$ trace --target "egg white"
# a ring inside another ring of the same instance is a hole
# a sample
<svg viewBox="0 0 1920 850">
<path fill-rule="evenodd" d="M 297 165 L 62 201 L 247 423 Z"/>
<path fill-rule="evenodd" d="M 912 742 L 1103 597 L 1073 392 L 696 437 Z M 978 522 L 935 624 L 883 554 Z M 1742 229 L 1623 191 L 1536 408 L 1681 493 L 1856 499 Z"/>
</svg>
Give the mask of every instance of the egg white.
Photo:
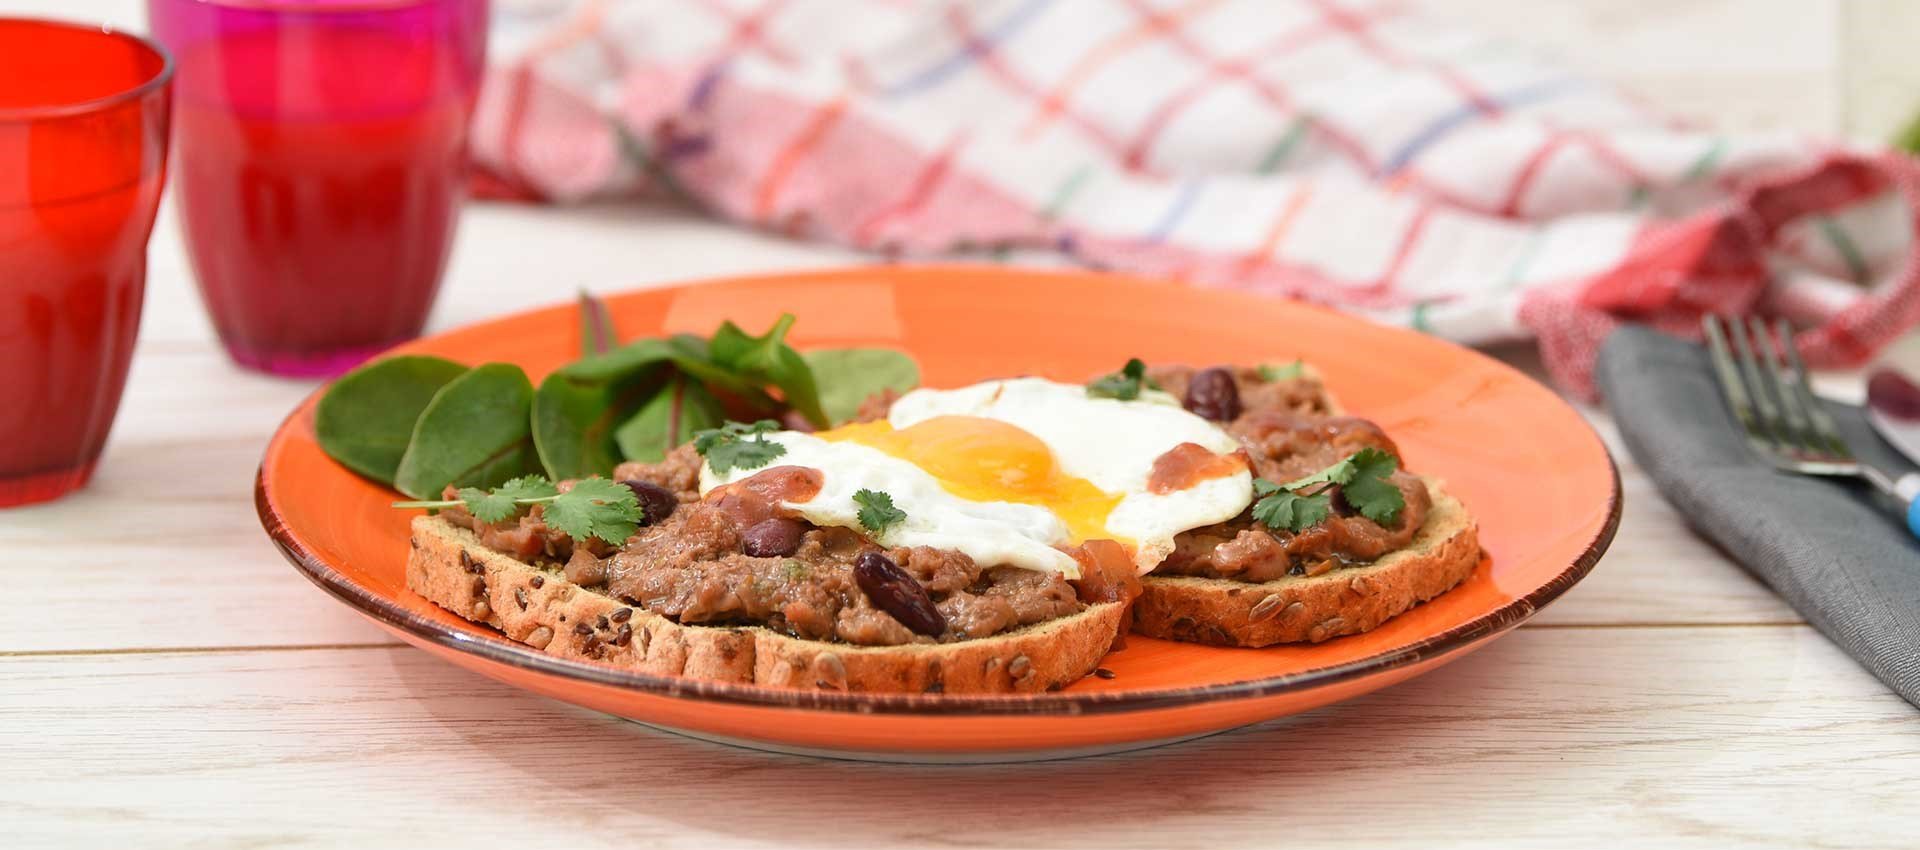
<svg viewBox="0 0 1920 850">
<path fill-rule="evenodd" d="M 1191 487 L 1162 495 L 1147 490 L 1155 459 L 1182 443 L 1193 442 L 1219 455 L 1239 450 L 1238 440 L 1210 421 L 1186 411 L 1171 394 L 1147 389 L 1137 401 L 1087 397 L 1085 387 L 1037 378 L 1020 378 L 987 382 L 953 390 L 918 389 L 901 397 L 892 406 L 888 422 L 898 430 L 943 414 L 973 416 L 1005 421 L 1035 435 L 1050 448 L 1063 473 L 1085 479 L 1110 494 L 1126 494 L 1105 521 L 1109 533 L 1134 542 L 1136 568 L 1147 573 L 1174 551 L 1174 536 L 1182 531 L 1226 521 L 1240 514 L 1252 501 L 1252 474 L 1246 471 L 1202 481 Z"/>
<path fill-rule="evenodd" d="M 1062 473 L 1084 479 L 1106 493 L 1123 496 L 1104 521 L 1108 534 L 1134 544 L 1136 568 L 1144 575 L 1174 551 L 1174 537 L 1182 531 L 1226 521 L 1243 512 L 1253 497 L 1250 471 L 1208 479 L 1173 493 L 1155 494 L 1147 489 L 1156 458 L 1187 441 L 1222 455 L 1239 449 L 1238 441 L 1216 425 L 1183 409 L 1174 397 L 1152 389 L 1130 401 L 1087 397 L 1084 387 L 1031 378 L 989 382 L 952 390 L 915 390 L 895 401 L 888 422 L 898 430 L 938 416 L 958 415 L 994 419 L 1017 426 L 1046 443 Z M 1079 563 L 1057 547 L 1071 542 L 1068 526 L 1046 507 L 1031 504 L 963 499 L 948 492 L 935 477 L 908 461 L 872 447 L 787 431 L 764 436 L 787 450 L 770 465 L 814 468 L 822 472 L 822 488 L 809 499 L 781 505 L 816 525 L 861 529 L 854 494 L 862 488 L 887 493 L 907 518 L 876 538 L 890 546 L 927 546 L 963 552 L 982 565 L 1006 565 L 1079 577 Z M 717 472 L 703 464 L 700 492 L 750 477 L 768 467 Z"/>
<path fill-rule="evenodd" d="M 808 500 L 783 502 L 783 506 L 816 525 L 861 529 L 854 494 L 862 488 L 887 493 L 907 518 L 885 529 L 878 541 L 890 546 L 925 546 L 963 552 L 982 565 L 1003 565 L 1061 573 L 1068 578 L 1079 578 L 1079 562 L 1054 546 L 1069 540 L 1068 528 L 1059 518 L 1042 506 L 999 501 L 971 501 L 949 494 L 934 477 L 913 464 L 871 447 L 848 442 L 831 442 L 799 432 L 776 432 L 765 436 L 787 450 L 768 466 L 717 473 L 703 463 L 700 488 L 703 495 L 715 487 L 741 480 L 773 466 L 803 466 L 822 471 L 822 488 Z"/>
</svg>

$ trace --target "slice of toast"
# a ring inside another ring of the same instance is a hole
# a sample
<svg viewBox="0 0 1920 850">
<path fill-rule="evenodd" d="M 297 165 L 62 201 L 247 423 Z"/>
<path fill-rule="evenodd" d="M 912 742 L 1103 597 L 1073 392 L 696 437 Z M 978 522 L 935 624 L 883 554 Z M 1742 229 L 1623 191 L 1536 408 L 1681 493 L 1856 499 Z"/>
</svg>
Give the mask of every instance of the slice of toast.
<svg viewBox="0 0 1920 850">
<path fill-rule="evenodd" d="M 1433 506 L 1408 546 L 1369 564 L 1335 569 L 1317 576 L 1288 576 L 1262 583 L 1203 577 L 1147 575 L 1143 580 L 1144 593 L 1136 603 L 1134 631 L 1154 637 L 1229 646 L 1260 647 L 1289 642 L 1315 642 L 1371 630 L 1393 617 L 1454 587 L 1476 568 L 1481 555 L 1474 521 L 1459 501 L 1447 494 L 1437 479 L 1427 481 Z"/>
<path fill-rule="evenodd" d="M 406 581 L 410 589 L 463 618 L 491 626 L 512 639 L 563 658 L 592 660 L 649 673 L 768 686 L 875 692 L 999 693 L 1043 691 L 1062 687 L 1091 673 L 1119 635 L 1121 603 L 1092 604 L 1080 613 L 989 637 L 949 643 L 866 646 L 800 639 L 762 627 L 684 625 L 567 580 L 558 569 L 545 569 L 483 547 L 473 533 L 434 516 L 414 518 Z"/>
</svg>

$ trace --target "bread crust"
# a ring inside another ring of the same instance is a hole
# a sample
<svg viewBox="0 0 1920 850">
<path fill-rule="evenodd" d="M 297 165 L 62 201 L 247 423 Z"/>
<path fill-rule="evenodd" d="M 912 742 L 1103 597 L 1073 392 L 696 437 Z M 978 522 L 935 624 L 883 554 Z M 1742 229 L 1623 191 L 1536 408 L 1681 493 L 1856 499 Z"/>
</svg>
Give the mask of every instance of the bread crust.
<svg viewBox="0 0 1920 850">
<path fill-rule="evenodd" d="M 512 639 L 558 657 L 593 661 L 653 674 L 778 687 L 876 692 L 1012 693 L 1059 689 L 1093 672 L 1118 636 L 1124 606 L 1118 603 L 1093 604 L 1080 613 L 987 638 L 948 643 L 874 647 L 801 639 L 762 627 L 684 625 L 567 580 L 559 570 L 539 567 L 484 547 L 472 532 L 434 516 L 415 517 L 406 572 L 408 588 L 463 618 L 491 626 Z M 1481 554 L 1472 517 L 1435 479 L 1428 478 L 1432 507 L 1410 545 L 1369 564 L 1337 569 L 1315 577 L 1287 577 L 1264 583 L 1182 576 L 1147 576 L 1134 609 L 1133 631 L 1152 637 L 1229 646 L 1260 647 L 1289 642 L 1318 642 L 1371 629 L 1460 583 L 1477 566 Z M 1329 393 L 1324 400 L 1331 415 L 1344 410 Z M 1320 381 L 1319 372 L 1306 365 L 1307 375 Z"/>
<path fill-rule="evenodd" d="M 1407 610 L 1454 587 L 1473 571 L 1481 557 L 1476 525 L 1462 504 L 1444 491 L 1440 481 L 1427 478 L 1433 506 L 1410 545 L 1369 564 L 1336 569 L 1315 577 L 1290 576 L 1264 583 L 1186 576 L 1145 576 L 1143 594 L 1136 603 L 1134 631 L 1154 637 L 1227 646 L 1260 647 L 1293 642 L 1313 642 L 1368 631 Z"/>
<path fill-rule="evenodd" d="M 1093 672 L 1119 633 L 1122 604 L 1094 604 L 1079 613 L 990 637 L 949 643 L 873 647 L 800 639 L 762 627 L 687 626 L 568 581 L 560 571 L 544 569 L 482 546 L 473 533 L 434 516 L 415 517 L 406 572 L 408 588 L 463 618 L 491 626 L 512 639 L 563 658 L 595 661 L 649 673 L 728 682 L 797 688 L 879 692 L 1011 693 L 1056 690 Z"/>
</svg>

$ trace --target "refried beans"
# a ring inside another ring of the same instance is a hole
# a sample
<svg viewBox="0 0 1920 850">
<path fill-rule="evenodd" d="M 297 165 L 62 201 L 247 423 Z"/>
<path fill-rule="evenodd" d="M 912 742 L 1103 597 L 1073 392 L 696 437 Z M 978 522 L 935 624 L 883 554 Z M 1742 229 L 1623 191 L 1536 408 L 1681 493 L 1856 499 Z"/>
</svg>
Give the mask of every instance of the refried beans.
<svg viewBox="0 0 1920 850">
<path fill-rule="evenodd" d="M 923 547 L 882 547 L 852 529 L 812 526 L 778 507 L 783 500 L 803 500 L 821 486 L 819 470 L 779 465 L 705 495 L 697 492 L 701 457 L 685 444 L 656 463 L 623 463 L 612 478 L 672 495 L 665 516 L 653 516 L 622 546 L 580 545 L 544 524 L 539 507 L 499 524 L 482 523 L 461 508 L 447 509 L 442 516 L 477 533 L 484 545 L 530 562 L 563 568 L 569 579 L 688 625 L 759 625 L 800 638 L 878 646 L 978 639 L 1080 612 L 1090 603 L 1129 599 L 1139 591 L 1126 557 L 1108 558 L 1126 568 L 1110 576 L 1093 549 L 1075 548 L 1087 576 L 1073 584 L 1053 573 L 976 563 L 966 554 Z M 1302 532 L 1273 531 L 1251 519 L 1250 511 L 1228 522 L 1184 532 L 1158 572 L 1262 582 L 1286 575 L 1309 575 L 1375 558 L 1408 544 L 1429 509 L 1429 496 L 1420 478 L 1399 471 L 1390 479 L 1407 498 L 1397 525 L 1387 528 L 1356 514 L 1335 494 L 1335 516 Z M 1396 450 L 1379 426 L 1359 418 L 1331 416 L 1317 381 L 1308 375 L 1270 382 L 1248 367 L 1231 371 L 1239 399 L 1224 426 L 1246 450 L 1219 457 L 1193 446 L 1166 461 L 1166 477 L 1206 478 L 1250 464 L 1255 475 L 1278 482 L 1309 475 L 1364 447 Z M 870 600 L 855 580 L 855 562 L 866 552 L 882 553 L 921 586 L 945 622 L 939 635 L 918 635 Z M 1157 366 L 1148 375 L 1173 394 L 1183 396 L 1197 369 Z M 885 418 L 890 395 L 873 397 L 859 412 L 862 420 Z"/>
</svg>

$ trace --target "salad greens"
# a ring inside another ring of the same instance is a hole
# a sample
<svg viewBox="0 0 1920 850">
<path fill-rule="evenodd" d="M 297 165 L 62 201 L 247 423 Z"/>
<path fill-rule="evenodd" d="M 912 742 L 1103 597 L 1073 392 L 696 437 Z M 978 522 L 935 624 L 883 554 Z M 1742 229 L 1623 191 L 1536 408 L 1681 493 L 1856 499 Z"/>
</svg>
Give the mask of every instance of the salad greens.
<svg viewBox="0 0 1920 850">
<path fill-rule="evenodd" d="M 605 380 L 581 379 L 559 370 L 547 376 L 536 391 L 531 410 L 533 436 L 543 468 L 554 481 L 608 472 L 623 459 L 617 437 L 617 429 L 637 413 L 664 381 L 665 367 L 656 365 L 636 368 Z"/>
<path fill-rule="evenodd" d="M 855 416 L 861 404 L 871 396 L 888 391 L 902 394 L 918 385 L 920 376 L 917 363 L 912 357 L 896 350 L 876 348 L 833 349 L 805 352 L 802 356 L 812 371 L 819 388 L 820 405 L 829 420 L 836 423 L 848 421 Z"/>
<path fill-rule="evenodd" d="M 579 307 L 581 323 L 581 356 L 588 357 L 604 354 L 617 346 L 617 334 L 609 311 L 604 303 L 583 289 L 579 295 Z"/>
<path fill-rule="evenodd" d="M 719 427 L 725 420 L 725 413 L 717 399 L 697 380 L 682 374 L 668 378 L 666 386 L 654 394 L 637 412 L 618 427 L 614 435 L 618 450 L 626 460 L 657 462 L 675 447 L 689 440 L 696 432 Z"/>
<path fill-rule="evenodd" d="M 722 456 L 737 456 L 743 466 L 777 446 L 756 436 L 772 426 L 731 424 L 797 417 L 818 428 L 848 421 L 867 397 L 883 391 L 905 392 L 918 384 L 919 368 L 909 355 L 889 349 L 857 348 L 799 352 L 785 341 L 796 319 L 786 314 L 759 336 L 726 321 L 709 337 L 685 333 L 618 344 L 610 311 L 599 299 L 582 292 L 579 303 L 581 357 L 548 374 L 536 387 L 518 366 L 496 363 L 471 368 L 437 357 L 402 355 L 375 361 L 348 373 L 327 390 L 316 406 L 315 429 L 322 451 L 357 473 L 392 486 L 416 500 L 437 500 L 450 485 L 494 515 L 517 505 L 548 504 L 520 485 L 609 475 L 621 461 L 658 461 L 670 450 L 704 433 L 726 435 Z M 612 508 L 587 508 L 583 497 L 557 509 L 585 532 L 594 531 L 593 517 Z"/>
<path fill-rule="evenodd" d="M 329 456 L 363 476 L 391 485 L 412 436 L 415 422 L 439 389 L 467 371 L 466 366 L 439 357 L 403 355 L 374 362 L 346 374 L 320 399 L 315 410 L 316 441 Z"/>
<path fill-rule="evenodd" d="M 713 363 L 740 375 L 751 383 L 771 384 L 781 390 L 788 404 L 816 428 L 825 428 L 831 424 L 820 406 L 818 388 L 811 369 L 802 356 L 783 341 L 795 320 L 793 314 L 783 314 L 771 329 L 759 337 L 750 336 L 731 321 L 723 322 L 712 338 L 709 351 Z"/>
<path fill-rule="evenodd" d="M 520 366 L 493 362 L 471 369 L 439 389 L 414 423 L 412 434 L 394 476 L 394 488 L 417 499 L 435 497 L 447 486 L 486 486 L 539 470 L 529 419 L 534 389 Z"/>
</svg>

